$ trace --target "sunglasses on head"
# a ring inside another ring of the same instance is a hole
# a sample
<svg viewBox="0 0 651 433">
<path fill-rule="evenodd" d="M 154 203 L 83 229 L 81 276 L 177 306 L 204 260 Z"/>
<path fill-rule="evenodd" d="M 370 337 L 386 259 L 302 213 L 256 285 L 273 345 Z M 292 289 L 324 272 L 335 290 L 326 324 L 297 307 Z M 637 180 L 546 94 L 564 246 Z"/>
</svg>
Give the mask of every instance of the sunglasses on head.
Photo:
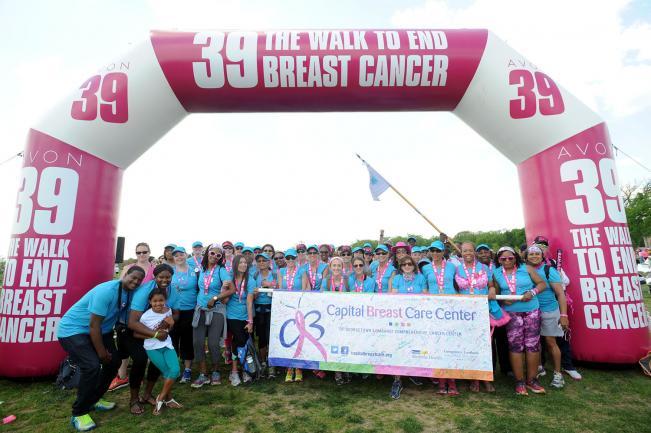
<svg viewBox="0 0 651 433">
<path fill-rule="evenodd" d="M 149 254 L 149 251 L 136 251 L 137 256 L 138 255 L 142 255 Z"/>
<path fill-rule="evenodd" d="M 514 261 L 515 259 L 515 257 L 513 256 L 508 256 L 504 257 L 504 256 L 499 258 L 499 261 Z"/>
</svg>

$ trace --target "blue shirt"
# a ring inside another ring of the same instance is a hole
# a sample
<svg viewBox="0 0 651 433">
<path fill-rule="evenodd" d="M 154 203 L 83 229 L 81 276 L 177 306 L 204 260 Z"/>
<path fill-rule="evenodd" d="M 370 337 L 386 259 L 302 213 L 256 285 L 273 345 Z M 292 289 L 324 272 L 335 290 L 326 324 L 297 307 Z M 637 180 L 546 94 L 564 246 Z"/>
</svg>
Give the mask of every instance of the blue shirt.
<svg viewBox="0 0 651 433">
<path fill-rule="evenodd" d="M 226 305 L 226 315 L 227 319 L 248 321 L 247 298 L 248 294 L 253 292 L 249 292 L 250 284 L 246 287 L 236 287 L 235 294 L 231 295 Z"/>
<path fill-rule="evenodd" d="M 521 295 L 534 288 L 534 284 L 527 270 L 527 265 L 523 264 L 516 270 L 516 295 Z M 532 300 L 526 302 L 518 301 L 510 305 L 503 305 L 504 310 L 515 312 L 527 312 L 535 310 L 539 308 L 538 296 L 534 296 Z M 497 282 L 499 294 L 506 295 L 512 295 L 507 282 L 504 277 L 501 266 L 496 268 L 493 274 L 495 281 Z"/>
<path fill-rule="evenodd" d="M 388 293 L 388 286 L 389 280 L 391 276 L 395 271 L 395 269 L 392 263 L 388 262 L 388 265 L 383 275 L 381 281 L 381 287 L 378 283 L 378 293 Z M 379 265 L 379 261 L 373 261 L 370 265 L 370 270 L 372 274 L 373 279 L 377 282 L 379 277 L 378 273 Z"/>
<path fill-rule="evenodd" d="M 354 273 L 349 275 L 348 280 L 348 286 L 350 292 L 356 292 L 360 291 L 366 293 L 375 293 L 377 290 L 377 284 L 375 280 L 370 276 L 366 276 L 361 285 L 357 280 Z"/>
<path fill-rule="evenodd" d="M 272 282 L 276 282 L 276 274 L 270 270 L 265 279 L 260 272 L 256 270 L 256 271 L 253 275 L 249 277 L 248 290 L 252 293 L 255 288 L 261 288 L 264 281 Z M 272 302 L 271 296 L 267 293 L 259 293 L 257 298 L 254 300 L 255 304 L 259 304 L 270 305 Z"/>
<path fill-rule="evenodd" d="M 347 292 L 350 290 L 347 286 L 347 281 L 346 277 L 342 274 L 342 278 L 340 284 L 335 283 L 333 288 L 331 284 L 331 279 L 329 278 L 322 280 L 321 285 L 321 292 Z"/>
<path fill-rule="evenodd" d="M 404 278 L 404 275 L 401 274 L 395 275 L 392 281 L 392 286 L 394 290 L 398 293 L 405 294 L 420 294 L 424 292 L 427 288 L 427 281 L 423 274 L 413 274 L 413 279 L 409 280 L 409 281 Z"/>
<path fill-rule="evenodd" d="M 143 312 L 150 308 L 149 301 L 149 295 L 157 286 L 155 280 L 152 280 L 140 286 L 140 287 L 133 296 L 131 303 L 131 310 Z M 166 302 L 167 306 L 173 309 L 178 309 L 177 304 L 179 297 L 175 291 L 171 290 L 171 286 L 168 286 L 167 291 L 168 297 Z"/>
<path fill-rule="evenodd" d="M 293 280 L 293 286 L 291 290 L 296 291 L 302 291 L 302 276 L 304 271 L 304 267 L 299 267 L 294 270 L 296 271 Z M 279 271 L 281 282 L 280 280 L 280 285 L 279 290 L 288 290 L 287 282 L 287 268 L 281 268 Z"/>
<path fill-rule="evenodd" d="M 307 279 L 308 283 L 308 287 L 311 287 L 311 290 L 318 291 L 321 287 L 323 277 L 323 273 L 327 268 L 327 264 L 320 262 L 317 266 L 316 270 L 316 274 L 314 277 L 315 281 L 313 285 L 310 276 L 311 268 L 309 263 L 303 264 L 303 273 Z"/>
<path fill-rule="evenodd" d="M 456 291 L 454 287 L 454 279 L 456 268 L 452 262 L 446 261 L 443 273 L 443 287 L 438 286 L 437 273 L 440 277 L 441 271 L 438 267 L 435 274 L 433 264 L 427 264 L 423 266 L 421 271 L 427 280 L 428 290 L 430 294 L 456 294 Z"/>
<path fill-rule="evenodd" d="M 126 289 L 122 288 L 122 300 L 118 306 L 118 295 L 120 280 L 112 280 L 98 285 L 89 291 L 70 308 L 64 315 L 59 322 L 57 332 L 57 338 L 63 338 L 85 333 L 87 336 L 90 332 L 90 322 L 91 314 L 104 317 L 101 326 L 101 333 L 104 334 L 111 332 L 117 320 L 119 312 L 120 306 L 126 307 L 128 292 Z"/>
<path fill-rule="evenodd" d="M 194 256 L 190 256 L 187 260 L 188 266 L 194 271 L 195 268 L 201 268 L 201 264 L 202 258 L 201 258 L 197 261 Z"/>
<path fill-rule="evenodd" d="M 493 273 L 490 268 L 486 265 L 476 261 L 473 269 L 472 269 L 466 265 L 472 278 L 469 279 L 464 269 L 464 262 L 460 262 L 460 264 L 456 265 L 455 278 L 458 277 L 461 279 L 461 284 L 457 281 L 459 288 L 458 292 L 462 294 L 489 295 L 488 282 L 492 279 Z M 472 284 L 474 279 L 474 284 Z"/>
<path fill-rule="evenodd" d="M 197 277 L 193 267 L 189 266 L 186 272 L 179 271 L 177 267 L 174 268 L 174 272 L 171 283 L 171 290 L 176 293 L 178 299 L 177 304 L 177 310 L 193 310 L 197 303 Z"/>
<path fill-rule="evenodd" d="M 554 291 L 550 283 L 557 283 L 562 284 L 562 280 L 558 271 L 553 267 L 549 266 L 549 281 L 548 281 L 544 271 L 545 265 L 541 265 L 537 270 L 537 272 L 541 278 L 546 284 L 546 289 L 539 293 L 536 297 L 538 300 L 541 312 L 549 312 L 559 310 L 559 305 Z"/>
<path fill-rule="evenodd" d="M 213 297 L 219 295 L 224 282 L 231 281 L 232 277 L 224 267 L 216 266 L 211 273 L 210 269 L 206 271 L 202 270 L 199 276 L 199 291 L 197 297 L 197 305 L 203 308 L 207 308 L 208 301 Z M 208 286 L 206 289 L 206 283 L 208 280 Z"/>
</svg>

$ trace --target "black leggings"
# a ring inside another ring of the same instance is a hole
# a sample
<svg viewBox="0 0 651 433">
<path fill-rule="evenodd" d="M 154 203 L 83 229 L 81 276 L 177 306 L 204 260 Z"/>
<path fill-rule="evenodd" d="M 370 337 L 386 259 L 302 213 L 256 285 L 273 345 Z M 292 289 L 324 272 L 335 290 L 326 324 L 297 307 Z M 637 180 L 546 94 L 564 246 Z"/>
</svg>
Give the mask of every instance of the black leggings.
<svg viewBox="0 0 651 433">
<path fill-rule="evenodd" d="M 237 354 L 237 347 L 244 347 L 248 339 L 249 335 L 245 328 L 247 323 L 245 320 L 227 319 L 228 330 L 232 335 L 231 348 L 232 354 Z"/>
<path fill-rule="evenodd" d="M 174 348 L 180 356 L 182 360 L 194 360 L 193 334 L 192 321 L 194 313 L 194 310 L 180 310 L 179 320 L 178 321 L 173 328 L 170 334 Z"/>
<path fill-rule="evenodd" d="M 254 325 L 255 333 L 258 338 L 258 344 L 260 349 L 263 349 L 269 346 L 270 332 L 270 323 L 271 311 L 265 311 L 261 312 L 256 309 L 254 320 Z M 261 307 L 265 310 L 268 309 L 265 307 Z"/>
<path fill-rule="evenodd" d="M 147 382 L 155 382 L 160 376 L 160 371 L 153 363 L 149 363 L 149 368 L 147 369 L 148 356 L 143 346 L 145 340 L 133 337 L 133 331 L 129 329 L 119 330 L 117 334 L 118 347 L 121 352 L 125 352 L 132 360 L 132 364 L 129 376 L 129 384 L 131 389 L 139 389 L 145 375 L 146 368 L 147 370 Z"/>
</svg>

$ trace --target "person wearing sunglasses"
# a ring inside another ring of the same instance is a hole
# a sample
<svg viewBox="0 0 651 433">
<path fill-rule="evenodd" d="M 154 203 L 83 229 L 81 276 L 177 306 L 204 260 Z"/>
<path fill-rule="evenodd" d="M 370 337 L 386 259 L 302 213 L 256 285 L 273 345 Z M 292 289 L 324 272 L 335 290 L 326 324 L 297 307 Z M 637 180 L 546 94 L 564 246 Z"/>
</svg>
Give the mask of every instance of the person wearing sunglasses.
<svg viewBox="0 0 651 433">
<path fill-rule="evenodd" d="M 234 245 L 229 241 L 225 241 L 221 244 L 224 254 L 224 267 L 226 271 L 232 274 L 232 265 L 235 254 Z"/>
<path fill-rule="evenodd" d="M 192 245 L 192 254 L 188 260 L 188 264 L 192 269 L 196 273 L 200 272 L 201 264 L 203 257 L 203 245 L 201 241 L 195 241 Z"/>
<path fill-rule="evenodd" d="M 537 379 L 537 370 L 540 363 L 540 338 L 541 316 L 537 295 L 546 289 L 546 285 L 535 269 L 521 262 L 520 256 L 510 246 L 504 246 L 499 249 L 496 255 L 496 266 L 493 276 L 500 294 L 507 295 L 521 295 L 522 299 L 518 301 L 501 301 L 511 318 L 506 325 L 512 371 L 516 379 L 515 392 L 519 395 L 528 395 L 527 389 L 536 394 L 545 393 L 545 389 L 540 384 Z M 523 365 L 526 361 L 526 381 Z"/>
<path fill-rule="evenodd" d="M 557 344 L 557 337 L 563 337 L 569 326 L 567 311 L 567 304 L 560 274 L 556 269 L 543 263 L 543 252 L 536 244 L 527 248 L 525 255 L 526 263 L 535 269 L 541 279 L 546 282 L 546 289 L 537 295 L 541 316 L 541 328 L 540 335 L 544 337 L 547 349 L 552 358 L 554 369 L 553 377 L 550 386 L 557 388 L 563 388 L 565 383 L 561 370 L 561 351 Z M 538 374 L 544 371 L 544 366 L 538 365 Z"/>
<path fill-rule="evenodd" d="M 179 383 L 189 383 L 191 380 L 191 367 L 194 356 L 192 319 L 193 321 L 194 311 L 197 301 L 198 275 L 189 265 L 187 259 L 187 254 L 185 248 L 178 246 L 173 251 L 173 255 L 175 263 L 171 284 L 171 290 L 177 294 L 178 298 L 177 307 L 179 311 L 179 316 L 170 334 L 174 348 L 184 362 L 184 370 Z"/>
<path fill-rule="evenodd" d="M 296 245 L 295 249 L 297 254 L 297 265 L 298 267 L 302 267 L 307 264 L 307 248 L 305 244 L 300 243 Z"/>
<path fill-rule="evenodd" d="M 119 278 L 123 278 L 132 267 L 137 266 L 145 271 L 145 276 L 141 283 L 143 284 L 153 280 L 154 276 L 153 272 L 155 267 L 149 260 L 151 250 L 148 244 L 142 241 L 135 246 L 136 262 L 125 266 L 124 267 Z M 127 372 L 129 356 L 126 350 L 121 350 L 120 353 L 124 354 L 125 358 L 121 360 L 121 364 L 115 377 L 110 384 L 108 391 L 114 391 L 129 385 L 129 380 Z M 120 333 L 127 328 L 128 320 L 128 311 L 124 311 L 118 318 L 118 324 L 116 327 Z"/>
<path fill-rule="evenodd" d="M 371 263 L 369 267 L 373 277 L 377 284 L 377 292 L 383 294 L 389 293 L 389 280 L 395 274 L 396 269 L 389 259 L 389 250 L 387 246 L 380 243 L 374 250 L 376 260 Z"/>
<path fill-rule="evenodd" d="M 454 286 L 454 278 L 456 267 L 449 261 L 444 258 L 445 246 L 441 241 L 437 240 L 430 245 L 429 250 L 432 255 L 432 259 L 431 263 L 426 263 L 421 269 L 427 281 L 428 293 L 433 294 L 456 294 Z"/>
<path fill-rule="evenodd" d="M 475 246 L 472 242 L 464 242 L 459 245 L 461 253 L 461 258 L 455 270 L 455 279 L 458 289 L 458 293 L 466 295 L 479 295 L 488 296 L 490 309 L 491 305 L 490 301 L 495 299 L 495 289 L 492 277 L 492 272 L 488 266 L 479 262 L 476 257 Z M 458 395 L 459 393 L 456 387 L 456 381 L 452 379 L 439 381 L 439 394 L 446 395 L 445 384 L 447 381 L 447 395 L 452 396 Z M 475 392 L 480 392 L 480 381 L 472 380 L 470 386 L 470 391 Z M 485 388 L 487 392 L 496 392 L 492 382 L 484 381 Z M 495 304 L 494 308 L 499 309 L 499 305 Z"/>
<path fill-rule="evenodd" d="M 128 322 L 128 329 L 118 334 L 118 347 L 126 348 L 132 360 L 132 364 L 129 378 L 130 394 L 130 412 L 135 415 L 141 415 L 144 411 L 143 404 L 147 403 L 156 406 L 156 399 L 151 395 L 156 382 L 160 376 L 160 370 L 152 363 L 147 367 L 148 357 L 144 348 L 144 340 L 141 336 L 159 338 L 160 341 L 165 341 L 172 328 L 158 329 L 159 335 L 155 337 L 156 330 L 153 331 L 140 322 L 143 313 L 150 308 L 149 299 L 150 293 L 157 289 L 164 290 L 167 294 L 166 305 L 171 308 L 174 322 L 178 321 L 179 315 L 178 304 L 178 294 L 170 288 L 174 268 L 164 263 L 156 266 L 154 270 L 154 280 L 144 284 L 134 293 L 130 306 Z M 143 397 L 139 396 L 140 388 L 146 373 L 146 383 Z"/>
<path fill-rule="evenodd" d="M 275 255 L 275 248 L 270 244 L 266 244 L 262 246 L 261 253 L 263 253 L 270 257 L 273 260 L 270 260 L 270 270 L 275 273 L 277 269 L 277 265 L 273 259 Z M 256 255 L 258 254 L 257 252 Z"/>
<path fill-rule="evenodd" d="M 226 338 L 226 313 L 225 302 L 235 291 L 231 276 L 224 267 L 224 254 L 220 244 L 213 243 L 207 248 L 202 260 L 201 269 L 198 280 L 198 288 L 197 302 L 194 312 L 192 324 L 193 328 L 193 341 L 195 362 L 199 364 L 199 375 L 192 384 L 191 388 L 201 388 L 204 384 L 221 385 L 221 375 L 217 368 L 221 357 L 220 342 L 222 338 Z M 208 377 L 205 350 L 206 337 L 213 368 L 210 378 Z"/>
<path fill-rule="evenodd" d="M 405 257 L 411 254 L 411 246 L 410 246 L 404 242 L 397 242 L 396 245 L 390 248 L 393 258 L 393 265 L 398 275 L 401 271 L 400 266 L 400 260 Z"/>
<path fill-rule="evenodd" d="M 278 271 L 283 268 L 287 266 L 286 258 L 285 257 L 285 253 L 281 251 L 279 251 L 274 254 L 273 259 L 274 262 L 276 266 L 276 270 Z"/>
<path fill-rule="evenodd" d="M 419 273 L 416 263 L 410 255 L 404 254 L 398 264 L 400 268 L 401 272 L 395 275 L 389 282 L 389 289 L 391 293 L 408 295 L 417 294 L 424 294 L 428 293 L 427 288 L 427 282 L 423 274 Z M 393 382 L 390 393 L 391 398 L 396 399 L 400 398 L 400 395 L 403 388 L 400 375 L 396 375 Z M 416 377 L 410 377 L 411 382 L 418 386 L 422 385 L 422 381 Z"/>
<path fill-rule="evenodd" d="M 347 278 L 343 273 L 343 267 L 344 263 L 341 257 L 332 257 L 329 262 L 325 271 L 321 287 L 322 292 L 344 293 L 349 291 Z M 335 381 L 337 385 L 342 385 L 350 382 L 350 374 L 344 374 L 340 371 L 335 371 Z"/>
<path fill-rule="evenodd" d="M 259 352 L 262 365 L 262 375 L 267 375 L 271 380 L 276 375 L 274 366 L 268 366 L 268 354 L 270 334 L 272 297 L 270 293 L 263 293 L 258 291 L 259 288 L 275 288 L 277 283 L 277 274 L 270 269 L 271 256 L 263 252 L 255 256 L 257 268 L 249 280 L 249 291 L 254 294 L 255 311 L 254 322 L 254 331 L 258 339 Z"/>
<path fill-rule="evenodd" d="M 347 278 L 353 272 L 351 260 L 352 260 L 352 248 L 348 245 L 341 245 L 338 249 L 338 256 L 342 258 L 343 264 L 343 275 Z"/>
<path fill-rule="evenodd" d="M 243 350 L 249 337 L 253 331 L 253 314 L 254 310 L 253 301 L 253 292 L 249 290 L 249 269 L 250 265 L 243 255 L 239 255 L 234 257 L 233 266 L 234 271 L 233 278 L 233 283 L 235 290 L 232 296 L 230 296 L 226 305 L 228 331 L 233 334 L 229 342 L 231 346 L 227 351 L 233 354 L 229 379 L 232 386 L 238 386 L 242 382 L 247 383 L 251 382 L 252 378 L 243 368 L 241 380 L 238 372 L 239 352 Z"/>
<path fill-rule="evenodd" d="M 234 245 L 234 253 L 237 257 L 237 255 L 241 255 L 244 247 L 244 244 L 241 242 L 236 242 Z"/>
<path fill-rule="evenodd" d="M 304 269 L 302 279 L 303 279 L 302 284 L 303 290 L 308 290 L 319 291 L 322 284 L 323 274 L 327 267 L 327 264 L 320 261 L 319 248 L 315 245 L 310 245 L 307 249 L 307 253 L 308 263 L 303 267 Z"/>
<path fill-rule="evenodd" d="M 350 292 L 361 293 L 361 292 L 368 293 L 375 293 L 377 290 L 377 283 L 371 276 L 371 274 L 366 265 L 364 258 L 359 256 L 352 259 L 352 263 L 353 273 L 348 276 L 348 286 Z"/>
<path fill-rule="evenodd" d="M 305 268 L 298 266 L 297 259 L 298 254 L 296 249 L 290 248 L 284 252 L 284 259 L 286 262 L 286 267 L 280 268 L 277 277 L 277 286 L 279 290 L 294 291 L 298 291 L 302 290 L 302 275 Z M 303 374 L 301 369 L 287 368 L 285 382 L 303 382 Z"/>
<path fill-rule="evenodd" d="M 358 257 L 364 259 L 364 251 L 362 247 L 356 247 L 352 249 L 352 257 L 353 259 Z"/>
</svg>

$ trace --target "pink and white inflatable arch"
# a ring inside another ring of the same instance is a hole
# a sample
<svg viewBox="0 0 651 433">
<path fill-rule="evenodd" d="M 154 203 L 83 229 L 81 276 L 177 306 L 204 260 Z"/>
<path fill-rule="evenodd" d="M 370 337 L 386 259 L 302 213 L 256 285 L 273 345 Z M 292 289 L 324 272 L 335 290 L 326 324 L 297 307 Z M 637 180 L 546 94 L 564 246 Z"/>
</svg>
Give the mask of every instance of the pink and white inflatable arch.
<svg viewBox="0 0 651 433">
<path fill-rule="evenodd" d="M 518 166 L 529 241 L 539 233 L 548 237 L 553 251 L 563 248 L 563 268 L 572 280 L 569 290 L 574 303 L 571 315 L 573 353 L 581 360 L 633 364 L 649 347 L 648 326 L 618 183 L 612 149 L 606 125 L 594 112 L 557 84 L 550 77 L 487 30 L 369 30 L 363 31 L 153 32 L 150 38 L 90 77 L 30 131 L 25 152 L 0 307 L 0 375 L 19 377 L 53 374 L 64 354 L 55 339 L 55 329 L 62 314 L 93 285 L 112 277 L 119 197 L 123 170 L 190 112 L 215 112 L 451 110 Z"/>
</svg>

